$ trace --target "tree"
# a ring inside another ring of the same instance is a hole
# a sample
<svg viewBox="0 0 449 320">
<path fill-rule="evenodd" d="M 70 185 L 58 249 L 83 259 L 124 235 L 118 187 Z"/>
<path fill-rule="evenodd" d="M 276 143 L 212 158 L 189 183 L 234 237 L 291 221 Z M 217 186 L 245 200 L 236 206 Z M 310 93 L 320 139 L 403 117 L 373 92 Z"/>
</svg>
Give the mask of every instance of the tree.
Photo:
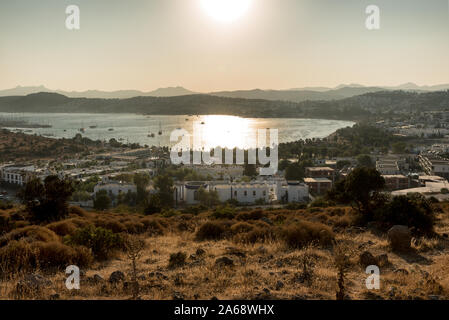
<svg viewBox="0 0 449 320">
<path fill-rule="evenodd" d="M 344 180 L 338 181 L 328 194 L 329 199 L 340 203 L 353 205 L 352 206 L 360 213 L 365 215 L 368 220 L 372 214 L 372 204 L 383 198 L 378 193 L 385 187 L 385 181 L 378 171 L 372 168 L 367 168 L 363 167 L 354 169 Z"/>
<path fill-rule="evenodd" d="M 61 179 L 57 176 L 49 176 L 45 178 L 43 185 L 40 179 L 36 178 L 30 180 L 18 194 L 18 196 L 27 207 L 27 211 L 31 214 L 33 219 L 39 221 L 53 221 L 61 219 L 68 215 L 68 201 L 72 195 L 74 190 L 71 179 Z"/>
<path fill-rule="evenodd" d="M 292 181 L 297 180 L 302 180 L 304 177 L 304 173 L 303 169 L 298 162 L 296 162 L 288 165 L 285 172 L 285 176 L 286 180 Z"/>
<path fill-rule="evenodd" d="M 347 166 L 350 166 L 351 164 L 351 162 L 347 160 L 341 160 L 336 163 L 336 168 L 338 169 L 342 169 Z"/>
<path fill-rule="evenodd" d="M 378 209 L 375 215 L 375 220 L 383 223 L 386 228 L 392 227 L 394 225 L 405 225 L 413 229 L 415 233 L 424 234 L 429 234 L 432 232 L 435 219 L 434 212 L 428 200 L 418 193 L 405 196 L 395 196 L 385 207 Z"/>
<path fill-rule="evenodd" d="M 110 208 L 111 204 L 111 199 L 108 195 L 106 190 L 101 190 L 96 193 L 94 201 L 94 208 L 97 210 L 106 210 Z"/>
<path fill-rule="evenodd" d="M 136 173 L 133 178 L 134 183 L 136 186 L 137 190 L 136 203 L 141 203 L 148 197 L 148 193 L 146 189 L 149 184 L 150 180 L 150 178 L 148 174 L 144 174 Z"/>
<path fill-rule="evenodd" d="M 160 213 L 162 209 L 162 206 L 159 194 L 154 194 L 150 195 L 147 205 L 146 205 L 144 210 L 144 214 L 151 215 L 158 213 Z"/>
<path fill-rule="evenodd" d="M 252 164 L 245 164 L 244 167 L 243 175 L 249 177 L 253 178 L 254 177 L 258 175 L 256 165 Z"/>
<path fill-rule="evenodd" d="M 158 192 L 160 203 L 162 207 L 173 207 L 174 197 L 173 193 L 174 189 L 174 184 L 172 179 L 167 175 L 160 175 L 155 178 L 154 184 L 155 188 Z"/>
<path fill-rule="evenodd" d="M 291 162 L 285 159 L 281 160 L 279 163 L 279 168 L 278 166 L 279 171 L 282 171 L 286 170 L 286 169 L 289 165 Z"/>
<path fill-rule="evenodd" d="M 198 199 L 201 205 L 203 205 L 207 207 L 212 207 L 217 205 L 220 203 L 218 193 L 217 191 L 206 191 L 202 186 L 198 191 Z"/>
<path fill-rule="evenodd" d="M 393 153 L 398 154 L 404 153 L 407 146 L 405 142 L 397 142 L 393 144 L 392 145 L 392 149 Z"/>
<path fill-rule="evenodd" d="M 286 180 L 294 181 L 295 180 L 303 180 L 305 175 L 305 168 L 307 167 L 311 167 L 313 166 L 313 162 L 309 160 L 304 160 L 300 162 L 291 163 L 291 164 L 287 166 L 286 170 L 285 175 Z"/>
<path fill-rule="evenodd" d="M 365 154 L 366 155 L 359 155 L 357 158 L 358 166 L 360 167 L 373 168 L 374 166 L 374 165 L 370 156 Z"/>
</svg>

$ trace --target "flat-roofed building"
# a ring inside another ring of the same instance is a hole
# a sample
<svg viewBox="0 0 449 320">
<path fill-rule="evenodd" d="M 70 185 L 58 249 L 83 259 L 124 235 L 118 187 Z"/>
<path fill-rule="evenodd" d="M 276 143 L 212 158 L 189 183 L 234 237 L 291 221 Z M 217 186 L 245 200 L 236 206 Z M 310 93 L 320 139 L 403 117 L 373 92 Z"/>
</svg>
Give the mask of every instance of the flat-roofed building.
<svg viewBox="0 0 449 320">
<path fill-rule="evenodd" d="M 419 162 L 424 171 L 429 175 L 439 176 L 445 178 L 445 179 L 449 179 L 449 161 L 445 160 L 431 158 L 427 156 L 421 156 L 423 155 L 419 156 Z"/>
<path fill-rule="evenodd" d="M 333 183 L 330 179 L 326 178 L 305 178 L 304 181 L 306 185 L 308 185 L 310 193 L 314 194 L 315 195 L 324 195 L 327 191 L 331 189 L 333 185 Z"/>
<path fill-rule="evenodd" d="M 327 178 L 333 181 L 334 177 L 335 170 L 329 167 L 307 167 L 305 170 L 305 174 L 307 178 Z"/>
<path fill-rule="evenodd" d="M 176 204 L 184 203 L 188 205 L 194 205 L 199 203 L 199 191 L 202 187 L 206 192 L 217 192 L 218 198 L 220 202 L 225 202 L 231 200 L 235 200 L 242 204 L 254 204 L 258 202 L 263 202 L 268 204 L 276 201 L 283 202 L 301 202 L 308 201 L 309 197 L 309 187 L 304 183 L 293 181 L 288 182 L 281 179 L 276 179 L 272 180 L 266 180 L 247 182 L 216 181 L 212 182 L 181 182 L 175 184 L 174 197 Z"/>
<path fill-rule="evenodd" d="M 382 175 L 396 175 L 400 174 L 400 169 L 397 162 L 393 160 L 380 160 L 376 162 L 376 170 Z"/>
<path fill-rule="evenodd" d="M 405 189 L 410 188 L 410 178 L 403 175 L 382 175 L 385 180 L 385 188 L 390 191 Z"/>
<path fill-rule="evenodd" d="M 32 165 L 12 165 L 8 166 L 5 166 L 0 169 L 0 174 L 1 180 L 7 183 L 14 184 L 21 186 L 25 185 L 35 174 L 36 168 Z"/>
<path fill-rule="evenodd" d="M 127 194 L 128 192 L 135 193 L 137 192 L 137 188 L 136 185 L 129 183 L 118 181 L 114 182 L 110 182 L 97 184 L 94 188 L 94 195 L 98 192 L 103 190 L 107 192 L 109 196 L 117 197 L 121 194 Z"/>
</svg>

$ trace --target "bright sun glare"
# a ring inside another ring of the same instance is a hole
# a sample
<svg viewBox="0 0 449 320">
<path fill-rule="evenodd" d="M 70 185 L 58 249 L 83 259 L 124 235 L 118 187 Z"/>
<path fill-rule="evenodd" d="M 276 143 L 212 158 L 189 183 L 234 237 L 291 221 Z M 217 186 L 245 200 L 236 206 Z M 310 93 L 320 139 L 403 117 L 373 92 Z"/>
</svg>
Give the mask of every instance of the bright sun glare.
<svg viewBox="0 0 449 320">
<path fill-rule="evenodd" d="M 252 4 L 253 0 L 200 0 L 203 8 L 208 15 L 217 20 L 223 22 L 231 22 L 241 17 L 248 11 Z"/>
</svg>

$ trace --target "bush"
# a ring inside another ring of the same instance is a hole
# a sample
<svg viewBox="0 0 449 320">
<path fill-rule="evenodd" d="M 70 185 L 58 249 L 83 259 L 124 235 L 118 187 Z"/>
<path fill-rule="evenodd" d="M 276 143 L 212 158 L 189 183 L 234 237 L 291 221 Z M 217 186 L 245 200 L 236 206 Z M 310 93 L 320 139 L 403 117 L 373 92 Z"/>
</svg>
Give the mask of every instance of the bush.
<svg viewBox="0 0 449 320">
<path fill-rule="evenodd" d="M 223 206 L 225 207 L 220 207 L 214 210 L 214 212 L 210 216 L 216 219 L 225 219 L 229 220 L 234 218 L 235 214 L 235 210 L 233 207 L 227 206 Z"/>
<path fill-rule="evenodd" d="M 165 228 L 161 223 L 160 219 L 148 218 L 144 218 L 140 220 L 142 224 L 143 224 L 146 229 L 147 232 L 152 236 L 157 235 L 161 235 L 165 234 Z"/>
<path fill-rule="evenodd" d="M 197 215 L 202 212 L 208 211 L 208 208 L 205 206 L 201 205 L 197 205 L 195 206 L 191 206 L 181 210 L 181 213 L 186 214 L 192 214 Z"/>
<path fill-rule="evenodd" d="M 393 198 L 384 208 L 380 208 L 375 214 L 375 220 L 381 222 L 387 230 L 394 225 L 405 225 L 413 229 L 415 233 L 422 234 L 428 234 L 432 232 L 435 219 L 434 212 L 432 207 L 428 200 L 425 199 L 422 195 L 416 194 L 405 196 L 398 196 Z"/>
<path fill-rule="evenodd" d="M 219 240 L 224 238 L 227 230 L 224 223 L 212 222 L 206 222 L 206 223 L 202 225 L 199 229 L 196 234 L 196 239 L 200 241 L 209 240 Z"/>
<path fill-rule="evenodd" d="M 161 213 L 161 216 L 164 217 L 168 218 L 173 217 L 181 214 L 180 213 L 180 212 L 174 209 L 170 208 L 171 209 L 163 209 Z"/>
<path fill-rule="evenodd" d="M 46 242 L 59 241 L 59 239 L 56 233 L 49 229 L 44 227 L 32 225 L 14 230 L 4 235 L 0 239 L 0 246 L 4 246 L 10 241 L 15 240 L 19 240 L 23 239 L 29 242 L 38 241 Z"/>
<path fill-rule="evenodd" d="M 254 229 L 254 226 L 248 223 L 244 222 L 240 222 L 231 226 L 231 230 L 232 234 L 248 233 Z"/>
<path fill-rule="evenodd" d="M 241 212 L 241 213 L 237 215 L 237 220 L 249 221 L 252 220 L 258 220 L 266 216 L 262 210 L 254 210 L 250 212 Z"/>
<path fill-rule="evenodd" d="M 6 201 L 0 200 L 0 210 L 8 210 L 13 208 L 14 207 L 12 203 L 8 201 Z"/>
<path fill-rule="evenodd" d="M 9 232 L 12 228 L 12 225 L 13 223 L 10 218 L 8 214 L 4 213 L 1 213 L 0 216 L 0 234 Z"/>
<path fill-rule="evenodd" d="M 36 260 L 38 260 L 39 266 L 44 269 L 53 268 L 64 269 L 70 265 L 75 265 L 82 268 L 88 266 L 92 263 L 93 259 L 91 251 L 85 247 L 81 246 L 75 247 L 71 247 L 58 242 L 49 242 L 47 243 L 41 242 L 32 243 L 32 247 L 36 253 Z"/>
<path fill-rule="evenodd" d="M 133 234 L 140 234 L 144 232 L 145 232 L 145 226 L 143 223 L 136 221 L 127 221 L 123 223 L 126 228 L 128 233 Z"/>
<path fill-rule="evenodd" d="M 51 230 L 54 231 L 57 235 L 61 236 L 72 235 L 76 232 L 77 228 L 77 226 L 70 220 L 62 220 L 64 221 L 55 222 L 47 225 L 46 227 Z"/>
<path fill-rule="evenodd" d="M 310 244 L 315 243 L 325 246 L 332 244 L 334 237 L 333 233 L 329 227 L 320 223 L 316 223 L 305 221 L 300 221 L 297 225 L 289 227 L 283 230 L 283 234 L 284 240 L 287 246 L 292 249 L 300 249 Z"/>
<path fill-rule="evenodd" d="M 110 208 L 112 203 L 112 201 L 105 190 L 99 190 L 95 196 L 94 201 L 94 208 L 97 210 L 106 210 Z"/>
<path fill-rule="evenodd" d="M 30 272 L 33 268 L 33 251 L 29 243 L 22 241 L 18 241 L 14 240 L 9 242 L 5 247 L 0 248 L 0 270 L 2 278 L 6 276 L 13 276 L 13 274 Z"/>
<path fill-rule="evenodd" d="M 170 255 L 168 268 L 172 269 L 184 266 L 185 265 L 187 256 L 186 253 L 182 252 L 177 252 L 179 253 L 174 253 Z"/>
<path fill-rule="evenodd" d="M 330 206 L 331 204 L 327 201 L 321 197 L 317 197 L 314 201 L 309 204 L 309 207 L 312 208 L 326 208 Z"/>
<path fill-rule="evenodd" d="M 307 208 L 307 205 L 303 203 L 290 203 L 286 205 L 285 208 L 289 210 L 302 210 Z"/>
<path fill-rule="evenodd" d="M 116 218 L 109 218 L 105 217 L 107 218 L 100 218 L 96 220 L 95 219 L 95 224 L 97 227 L 101 227 L 105 229 L 111 230 L 113 233 L 117 233 L 126 232 L 127 230 L 126 226 L 122 223 L 116 220 Z"/>
<path fill-rule="evenodd" d="M 86 211 L 79 207 L 73 206 L 69 208 L 69 213 L 72 214 L 82 217 L 87 217 L 90 215 Z"/>
<path fill-rule="evenodd" d="M 276 239 L 276 235 L 272 228 L 268 227 L 256 227 L 251 231 L 245 234 L 243 234 L 239 237 L 240 241 L 253 244 L 259 242 L 265 242 L 270 241 Z"/>
<path fill-rule="evenodd" d="M 65 239 L 66 244 L 84 246 L 91 249 L 96 259 L 100 260 L 104 260 L 110 257 L 113 252 L 117 249 L 122 249 L 124 244 L 122 236 L 104 228 L 90 226 L 79 230 L 72 236 L 66 236 Z"/>
<path fill-rule="evenodd" d="M 14 241 L 9 242 L 7 246 L 0 248 L 0 270 L 3 272 L 2 277 L 19 273 L 27 273 L 32 272 L 38 267 L 47 271 L 51 268 L 63 269 L 72 264 L 82 267 L 86 267 L 90 265 L 93 259 L 90 250 L 84 247 L 70 247 L 59 242 L 37 242 L 29 243 L 25 241 Z"/>
</svg>

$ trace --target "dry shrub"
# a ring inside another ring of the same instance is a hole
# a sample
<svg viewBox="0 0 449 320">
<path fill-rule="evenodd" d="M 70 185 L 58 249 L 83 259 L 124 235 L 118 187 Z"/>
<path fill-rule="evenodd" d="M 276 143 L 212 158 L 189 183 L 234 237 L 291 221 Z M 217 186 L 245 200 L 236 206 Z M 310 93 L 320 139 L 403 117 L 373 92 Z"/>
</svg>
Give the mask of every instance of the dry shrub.
<svg viewBox="0 0 449 320">
<path fill-rule="evenodd" d="M 183 221 L 176 223 L 176 229 L 181 232 L 194 231 L 195 229 L 194 225 L 193 225 L 190 223 Z"/>
<path fill-rule="evenodd" d="M 242 212 L 237 215 L 236 219 L 239 220 L 245 221 L 254 220 L 258 220 L 266 216 L 262 210 L 252 210 L 254 211 L 246 212 Z"/>
<path fill-rule="evenodd" d="M 0 211 L 0 233 L 7 232 L 9 232 L 10 231 L 12 226 L 12 222 L 8 214 L 7 213 L 2 211 L 1 213 Z"/>
<path fill-rule="evenodd" d="M 252 224 L 254 226 L 258 228 L 271 228 L 271 226 L 267 223 L 263 221 L 254 221 L 249 223 Z"/>
<path fill-rule="evenodd" d="M 83 246 L 90 248 L 96 259 L 101 260 L 105 260 L 109 258 L 114 254 L 116 250 L 123 249 L 124 247 L 124 243 L 123 236 L 120 234 L 114 233 L 110 230 L 99 227 L 90 226 L 85 228 L 80 229 L 72 236 L 67 236 L 64 238 L 64 242 L 72 247 Z"/>
<path fill-rule="evenodd" d="M 272 220 L 275 224 L 279 224 L 280 225 L 284 223 L 287 219 L 287 216 L 283 214 L 279 214 L 275 215 L 272 219 Z"/>
<path fill-rule="evenodd" d="M 73 206 L 69 208 L 69 214 L 78 215 L 76 216 L 85 217 L 83 218 L 88 217 L 91 215 L 80 207 Z"/>
<path fill-rule="evenodd" d="M 5 247 L 0 248 L 0 271 L 2 278 L 6 276 L 12 276 L 18 273 L 25 272 L 29 272 L 32 268 L 33 263 L 32 262 L 34 254 L 30 244 L 24 241 L 18 241 L 14 240 L 9 242 Z"/>
<path fill-rule="evenodd" d="M 170 255 L 168 268 L 172 269 L 184 266 L 186 263 L 187 254 L 183 252 L 178 252 Z"/>
<path fill-rule="evenodd" d="M 87 267 L 92 263 L 93 259 L 91 251 L 85 247 L 81 246 L 71 247 L 58 242 L 36 242 L 31 245 L 38 261 L 40 266 L 48 270 L 48 268 L 54 268 L 63 269 L 70 265 L 75 265 L 79 267 Z"/>
<path fill-rule="evenodd" d="M 346 212 L 346 210 L 342 208 L 328 208 L 327 210 L 327 214 L 331 216 L 344 216 Z"/>
<path fill-rule="evenodd" d="M 13 229 L 23 228 L 27 226 L 31 225 L 29 221 L 14 221 L 12 228 Z"/>
<path fill-rule="evenodd" d="M 115 233 L 117 233 L 126 232 L 127 230 L 126 226 L 124 224 L 113 218 L 107 217 L 103 217 L 105 218 L 99 218 L 95 220 L 95 226 L 110 230 Z"/>
<path fill-rule="evenodd" d="M 75 234 L 77 227 L 70 218 L 69 220 L 65 220 L 48 224 L 46 227 L 51 230 L 55 232 L 58 235 L 63 237 L 63 236 Z"/>
<path fill-rule="evenodd" d="M 345 228 L 351 226 L 353 223 L 353 219 L 347 215 L 340 217 L 334 221 L 334 224 L 336 227 L 340 227 Z"/>
<path fill-rule="evenodd" d="M 245 234 L 242 234 L 235 239 L 238 241 L 254 244 L 254 243 L 261 242 L 266 242 L 271 241 L 276 239 L 276 234 L 273 229 L 274 228 L 268 227 L 255 227 L 253 230 Z"/>
<path fill-rule="evenodd" d="M 254 229 L 254 226 L 246 222 L 240 222 L 231 226 L 231 230 L 232 234 L 248 233 Z"/>
<path fill-rule="evenodd" d="M 93 224 L 89 221 L 85 219 L 79 218 L 72 218 L 71 221 L 77 228 L 82 228 L 87 227 Z"/>
<path fill-rule="evenodd" d="M 444 240 L 441 239 L 436 237 L 432 238 L 428 238 L 422 237 L 423 238 L 413 239 L 412 244 L 415 249 L 419 252 L 427 252 L 435 250 L 441 251 L 439 250 L 444 250 L 445 246 L 444 244 Z"/>
<path fill-rule="evenodd" d="M 140 234 L 144 233 L 146 229 L 144 224 L 138 221 L 132 221 L 130 220 L 123 223 L 126 228 L 128 233 L 133 234 Z"/>
<path fill-rule="evenodd" d="M 37 268 L 43 268 L 48 271 L 51 268 L 63 269 L 72 264 L 82 267 L 87 267 L 92 263 L 93 259 L 91 251 L 84 247 L 70 247 L 58 242 L 43 242 L 39 241 L 31 243 L 22 240 L 20 241 L 12 240 L 7 246 L 0 248 L 0 271 L 3 277 L 7 275 L 12 276 L 19 273 L 25 273 L 32 272 Z"/>
<path fill-rule="evenodd" d="M 157 236 L 165 234 L 166 230 L 162 223 L 163 223 L 162 219 L 152 218 L 146 217 L 140 220 L 140 221 L 150 236 Z"/>
<path fill-rule="evenodd" d="M 22 239 L 26 240 L 30 242 L 35 241 L 50 242 L 54 241 L 58 241 L 59 239 L 56 233 L 49 229 L 45 227 L 37 226 L 33 225 L 22 228 L 16 229 L 4 235 L 0 239 L 0 246 L 6 245 L 9 241 Z"/>
<path fill-rule="evenodd" d="M 196 234 L 196 239 L 200 241 L 209 240 L 219 240 L 224 238 L 225 237 L 228 230 L 228 227 L 226 223 L 218 222 L 205 222 L 199 229 Z"/>
<path fill-rule="evenodd" d="M 329 217 L 327 213 L 321 213 L 317 215 L 317 219 L 321 222 L 323 222 L 323 223 L 328 221 Z"/>
<path fill-rule="evenodd" d="M 314 243 L 319 244 L 323 246 L 331 245 L 334 239 L 334 235 L 331 229 L 327 226 L 320 223 L 317 223 L 305 221 L 301 221 L 296 225 L 288 227 L 283 230 L 283 234 L 284 240 L 286 244 L 289 248 L 295 249 L 299 249 L 304 247 L 309 244 Z"/>
</svg>

